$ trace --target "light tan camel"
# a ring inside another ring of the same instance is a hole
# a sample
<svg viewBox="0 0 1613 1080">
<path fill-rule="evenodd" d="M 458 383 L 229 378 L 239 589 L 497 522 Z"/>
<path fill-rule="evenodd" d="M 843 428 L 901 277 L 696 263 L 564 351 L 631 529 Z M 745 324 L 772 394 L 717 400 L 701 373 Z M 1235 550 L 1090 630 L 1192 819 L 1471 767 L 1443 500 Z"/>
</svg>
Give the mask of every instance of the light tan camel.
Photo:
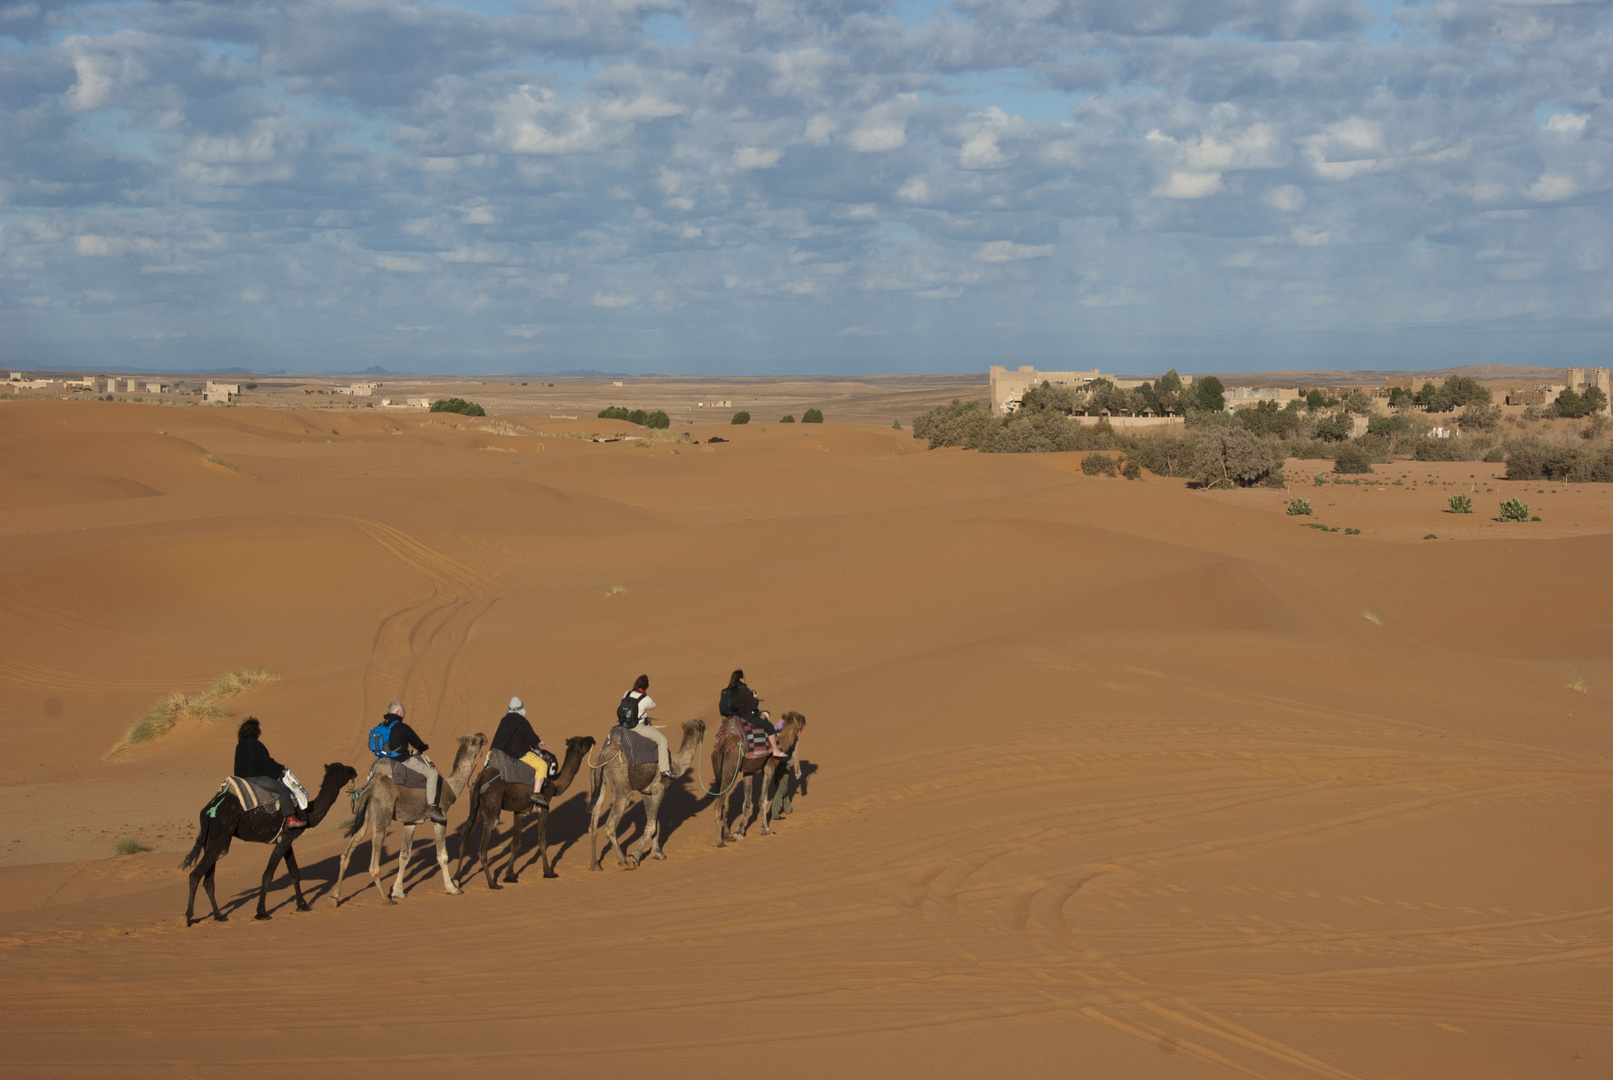
<svg viewBox="0 0 1613 1080">
<path fill-rule="evenodd" d="M 617 834 L 619 821 L 635 791 L 641 793 L 646 815 L 645 833 L 631 855 L 635 867 L 641 862 L 646 846 L 650 846 L 649 857 L 659 860 L 667 858 L 661 850 L 658 827 L 658 811 L 665 793 L 675 781 L 685 775 L 693 763 L 706 729 L 703 721 L 696 719 L 683 723 L 681 744 L 670 755 L 673 777 L 662 776 L 654 762 L 629 767 L 619 747 L 602 747 L 590 772 L 591 857 L 590 870 L 602 871 L 598 837 L 606 787 L 611 795 L 609 816 L 605 823 L 608 847 L 615 846 L 619 866 L 627 862 Z"/>
<path fill-rule="evenodd" d="M 763 835 L 770 835 L 771 800 L 768 795 L 776 770 L 787 759 L 770 756 L 755 758 L 744 758 L 741 740 L 730 734 L 718 738 L 711 750 L 715 789 L 724 793 L 716 798 L 717 847 L 724 847 L 728 838 L 737 841 L 743 839 L 751 816 L 755 794 L 754 785 L 760 780 L 760 802 L 759 819 Z M 792 752 L 806 723 L 806 718 L 798 712 L 785 712 L 777 736 L 778 747 L 787 754 Z M 744 782 L 743 807 L 731 833 L 728 827 L 729 790 L 740 776 Z"/>
<path fill-rule="evenodd" d="M 471 789 L 470 815 L 462 831 L 461 857 L 455 880 L 463 884 L 466 866 L 476 857 L 482 860 L 490 889 L 500 889 L 488 851 L 501 811 L 511 811 L 513 815 L 508 861 L 502 876 L 505 882 L 517 883 L 515 864 L 521 845 L 524 820 L 531 814 L 536 822 L 538 847 L 544 878 L 555 878 L 547 853 L 546 827 L 552 801 L 568 790 L 587 755 L 597 742 L 592 736 L 575 736 L 566 740 L 566 755 L 555 778 L 542 780 L 541 789 L 546 801 L 534 806 L 532 785 L 508 783 L 485 764 Z"/>
<path fill-rule="evenodd" d="M 378 891 L 381 887 L 380 865 L 383 840 L 395 820 L 403 825 L 403 838 L 399 853 L 396 877 L 387 898 L 390 904 L 404 898 L 407 867 L 412 856 L 415 828 L 428 820 L 425 789 L 401 788 L 388 777 L 379 776 L 368 784 L 354 809 L 354 818 L 347 835 L 351 838 L 340 858 L 338 875 L 333 893 L 336 906 L 341 904 L 341 887 L 353 850 L 362 838 L 364 827 L 368 825 L 372 844 L 370 872 Z M 439 801 L 445 814 L 464 789 L 487 740 L 483 732 L 460 737 L 452 771 L 442 777 Z M 452 896 L 461 892 L 450 875 L 444 825 L 432 821 L 437 858 L 446 891 Z"/>
</svg>

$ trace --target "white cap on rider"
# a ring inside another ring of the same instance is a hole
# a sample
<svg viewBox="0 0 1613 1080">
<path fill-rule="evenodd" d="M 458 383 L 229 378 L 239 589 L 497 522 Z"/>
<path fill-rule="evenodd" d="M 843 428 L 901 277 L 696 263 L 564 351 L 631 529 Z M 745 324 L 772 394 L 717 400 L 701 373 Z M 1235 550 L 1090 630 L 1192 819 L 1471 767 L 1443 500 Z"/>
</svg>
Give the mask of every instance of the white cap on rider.
<svg viewBox="0 0 1613 1080">
<path fill-rule="evenodd" d="M 525 716 L 524 702 L 517 696 L 511 698 L 508 707 L 508 711 L 521 714 Z"/>
</svg>

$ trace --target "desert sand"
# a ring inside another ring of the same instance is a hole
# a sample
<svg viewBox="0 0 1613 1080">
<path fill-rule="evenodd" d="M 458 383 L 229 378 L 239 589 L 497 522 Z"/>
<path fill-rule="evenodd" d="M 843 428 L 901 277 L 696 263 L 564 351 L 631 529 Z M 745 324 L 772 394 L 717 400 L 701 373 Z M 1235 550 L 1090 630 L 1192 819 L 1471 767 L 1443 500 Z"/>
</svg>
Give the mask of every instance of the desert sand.
<svg viewBox="0 0 1613 1080">
<path fill-rule="evenodd" d="M 0 741 L 8 768 L 0 793 L 0 1046 L 9 1077 L 262 1075 L 265 1062 L 304 1077 L 541 1068 L 561 1075 L 1003 1077 L 1515 1078 L 1613 1076 L 1613 617 L 1604 576 L 1613 556 L 1613 493 L 1602 486 L 1507 485 L 1495 465 L 1401 463 L 1350 486 L 1310 479 L 1328 463 L 1290 462 L 1291 491 L 1190 492 L 1180 480 L 1085 478 L 1076 455 L 994 456 L 935 450 L 879 424 L 692 426 L 695 440 L 588 441 L 624 426 L 533 412 L 469 418 L 72 401 L 0 403 Z M 369 766 L 362 737 L 396 696 L 441 760 L 458 734 L 491 730 L 515 693 L 552 749 L 572 735 L 603 736 L 632 677 L 648 672 L 662 723 L 715 718 L 718 689 L 740 665 L 771 708 L 805 713 L 808 789 L 775 832 L 717 850 L 711 801 L 688 779 L 664 804 L 665 861 L 589 874 L 583 782 L 558 803 L 548 832 L 559 878 L 541 878 L 529 840 L 520 884 L 447 896 L 421 844 L 406 901 L 389 907 L 356 859 L 340 910 L 330 902 L 343 808 L 297 844 L 314 911 L 298 914 L 282 871 L 264 924 L 250 918 L 267 849 L 238 842 L 218 870 L 231 921 L 185 927 L 182 856 L 230 763 L 237 720 L 259 716 L 268 748 L 312 784 L 327 761 Z M 257 665 L 281 676 L 224 703 L 233 715 L 107 755 L 152 700 Z M 1542 521 L 1495 524 L 1495 504 L 1518 493 Z M 1472 491 L 1477 514 L 1445 513 L 1454 491 Z M 1313 499 L 1312 519 L 1283 513 L 1295 494 Z M 115 857 L 124 838 L 154 850 Z"/>
</svg>

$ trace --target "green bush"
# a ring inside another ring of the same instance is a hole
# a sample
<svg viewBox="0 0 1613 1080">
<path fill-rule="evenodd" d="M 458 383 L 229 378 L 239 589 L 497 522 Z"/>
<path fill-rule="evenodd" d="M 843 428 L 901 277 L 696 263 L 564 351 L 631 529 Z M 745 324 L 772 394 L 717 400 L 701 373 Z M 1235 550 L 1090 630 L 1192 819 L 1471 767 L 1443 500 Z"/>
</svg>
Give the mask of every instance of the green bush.
<svg viewBox="0 0 1613 1080">
<path fill-rule="evenodd" d="M 751 418 L 748 411 L 741 411 L 734 414 L 731 420 L 731 425 L 743 425 L 748 424 Z"/>
<path fill-rule="evenodd" d="M 1507 455 L 1506 478 L 1516 480 L 1546 480 L 1564 482 L 1613 482 L 1613 448 L 1546 444 L 1537 439 L 1521 439 L 1510 444 Z"/>
<path fill-rule="evenodd" d="M 1457 514 L 1472 514 L 1472 502 L 1470 496 L 1464 493 L 1458 493 L 1450 498 L 1449 502 L 1450 512 Z"/>
<path fill-rule="evenodd" d="M 1493 431 L 1499 424 L 1502 413 L 1501 405 L 1485 403 L 1475 403 L 1466 406 L 1457 418 L 1457 425 L 1463 431 Z"/>
<path fill-rule="evenodd" d="M 815 423 L 820 424 L 824 422 L 823 414 L 818 408 L 809 408 L 804 412 L 801 423 Z"/>
<path fill-rule="evenodd" d="M 1237 422 L 1247 430 L 1256 435 L 1286 437 L 1295 433 L 1300 425 L 1299 411 L 1280 408 L 1273 401 L 1260 401 L 1254 407 L 1241 410 L 1236 414 Z"/>
<path fill-rule="evenodd" d="M 1342 400 L 1342 406 L 1345 412 L 1358 415 L 1369 416 L 1373 411 L 1373 402 L 1371 397 L 1361 390 L 1351 390 Z"/>
<path fill-rule="evenodd" d="M 1281 480 L 1282 455 L 1274 446 L 1239 428 L 1218 426 L 1195 432 L 1190 477 L 1203 487 L 1246 487 Z"/>
<path fill-rule="evenodd" d="M 1395 415 L 1393 416 L 1375 417 L 1369 421 L 1367 428 L 1368 433 L 1374 435 L 1393 436 L 1411 431 L 1411 423 L 1403 416 Z"/>
<path fill-rule="evenodd" d="M 1438 438 L 1429 437 L 1416 439 L 1413 449 L 1413 457 L 1419 461 L 1457 461 L 1473 459 L 1466 444 L 1461 440 L 1454 438 Z"/>
<path fill-rule="evenodd" d="M 1129 454 L 1125 459 L 1121 467 L 1121 475 L 1128 480 L 1137 480 L 1141 479 L 1141 467 Z"/>
<path fill-rule="evenodd" d="M 892 429 L 899 431 L 901 430 L 901 425 L 899 420 L 893 420 Z"/>
<path fill-rule="evenodd" d="M 1333 472 L 1344 474 L 1359 474 L 1372 473 L 1372 458 L 1369 450 L 1358 443 L 1351 442 L 1341 446 L 1335 459 Z"/>
<path fill-rule="evenodd" d="M 1353 433 L 1353 422 L 1348 414 L 1342 410 L 1317 421 L 1314 431 L 1317 438 L 1328 442 L 1340 442 L 1350 439 Z"/>
<path fill-rule="evenodd" d="M 1217 377 L 1210 375 L 1200 380 L 1195 384 L 1197 391 L 1199 409 L 1212 412 L 1222 412 L 1225 408 L 1224 385 Z"/>
<path fill-rule="evenodd" d="M 136 839 L 129 838 L 119 841 L 115 849 L 117 854 L 121 856 L 128 856 L 153 850 Z"/>
<path fill-rule="evenodd" d="M 1433 384 L 1427 382 L 1417 397 L 1418 403 L 1427 405 L 1428 411 L 1436 413 L 1446 412 L 1472 405 L 1489 405 L 1491 401 L 1490 391 L 1468 376 L 1451 376 L 1442 386 L 1430 393 Z"/>
<path fill-rule="evenodd" d="M 1556 400 L 1548 409 L 1548 415 L 1574 419 L 1580 418 L 1599 412 L 1607 406 L 1607 397 L 1598 387 L 1589 387 L 1582 393 L 1567 388 L 1561 392 Z"/>
<path fill-rule="evenodd" d="M 1313 514 L 1312 506 L 1309 500 L 1305 498 L 1293 498 L 1287 503 L 1286 512 L 1289 516 L 1309 516 Z"/>
<path fill-rule="evenodd" d="M 1502 502 L 1500 508 L 1500 520 L 1504 522 L 1525 522 L 1529 520 L 1529 506 L 1514 498 Z"/>
<path fill-rule="evenodd" d="M 955 399 L 948 405 L 942 405 L 916 416 L 912 425 L 913 438 L 928 440 L 930 449 L 946 446 L 978 448 L 983 433 L 993 420 L 985 403 L 976 400 L 967 402 Z"/>
<path fill-rule="evenodd" d="M 1082 458 L 1081 467 L 1083 474 L 1090 476 L 1105 476 L 1114 477 L 1117 473 L 1117 467 L 1115 461 L 1106 454 L 1094 453 Z"/>
<path fill-rule="evenodd" d="M 670 417 L 662 410 L 648 412 L 642 409 L 631 410 L 613 405 L 603 409 L 597 414 L 598 418 L 618 420 L 653 429 L 666 429 L 670 427 Z"/>
<path fill-rule="evenodd" d="M 1493 447 L 1486 452 L 1482 460 L 1487 463 L 1499 463 L 1505 461 L 1506 457 L 1506 452 L 1504 447 L 1498 445 Z"/>
<path fill-rule="evenodd" d="M 475 417 L 481 417 L 486 415 L 484 408 L 480 405 L 455 396 L 454 398 L 440 399 L 432 403 L 429 411 L 435 413 L 439 412 L 454 413 Z"/>
<path fill-rule="evenodd" d="M 796 417 L 792 414 L 787 414 L 781 418 L 780 423 L 788 423 L 792 424 L 796 422 Z"/>
<path fill-rule="evenodd" d="M 1189 440 L 1170 436 L 1138 439 L 1127 450 L 1127 465 L 1146 469 L 1162 477 L 1187 477 L 1193 454 L 1192 444 Z"/>
</svg>

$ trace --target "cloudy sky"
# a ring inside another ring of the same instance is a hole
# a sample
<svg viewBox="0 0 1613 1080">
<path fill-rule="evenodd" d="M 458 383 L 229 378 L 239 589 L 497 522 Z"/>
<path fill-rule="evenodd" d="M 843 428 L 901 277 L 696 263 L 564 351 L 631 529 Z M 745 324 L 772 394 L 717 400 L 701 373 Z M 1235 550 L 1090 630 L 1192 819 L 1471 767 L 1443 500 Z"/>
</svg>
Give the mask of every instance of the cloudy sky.
<svg viewBox="0 0 1613 1080">
<path fill-rule="evenodd" d="M 1607 0 L 1443 0 L 1405 7 L 1377 0 L 476 0 L 136 0 L 114 3 L 0 0 L 0 363 L 44 368 L 107 365 L 513 373 L 575 369 L 675 373 L 976 371 L 993 362 L 1136 372 L 1613 361 L 1613 7 Z"/>
</svg>

